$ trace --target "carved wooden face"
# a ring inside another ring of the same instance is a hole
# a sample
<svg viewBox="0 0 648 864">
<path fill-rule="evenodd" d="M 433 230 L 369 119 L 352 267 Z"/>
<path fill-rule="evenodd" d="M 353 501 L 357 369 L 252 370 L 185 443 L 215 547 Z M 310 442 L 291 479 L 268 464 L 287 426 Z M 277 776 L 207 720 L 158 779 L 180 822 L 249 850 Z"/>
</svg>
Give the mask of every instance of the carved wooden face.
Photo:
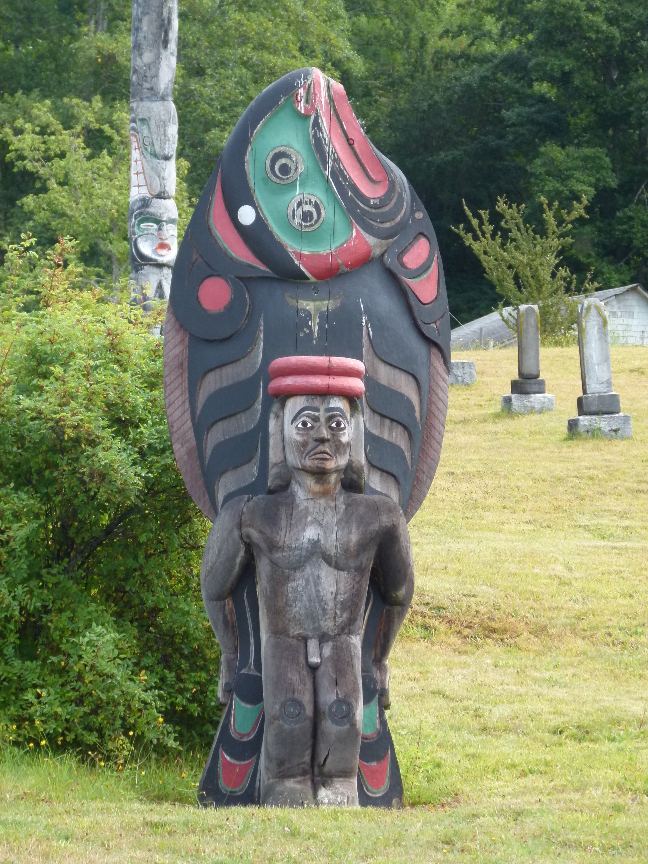
<svg viewBox="0 0 648 864">
<path fill-rule="evenodd" d="M 177 252 L 177 210 L 173 200 L 153 199 L 143 196 L 133 202 L 131 221 L 131 240 L 135 257 L 139 262 L 146 263 L 173 265 Z"/>
<path fill-rule="evenodd" d="M 328 474 L 344 471 L 348 463 L 351 449 L 352 429 L 351 411 L 348 400 L 342 397 L 302 395 L 291 397 L 286 401 L 284 411 L 284 444 L 288 469 L 297 469 L 314 474 Z"/>
</svg>

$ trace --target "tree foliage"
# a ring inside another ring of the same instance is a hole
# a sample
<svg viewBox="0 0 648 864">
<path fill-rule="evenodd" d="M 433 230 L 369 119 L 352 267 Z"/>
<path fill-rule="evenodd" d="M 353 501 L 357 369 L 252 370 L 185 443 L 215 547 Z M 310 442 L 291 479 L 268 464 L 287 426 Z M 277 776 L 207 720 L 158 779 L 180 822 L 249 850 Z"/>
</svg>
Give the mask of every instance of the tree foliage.
<svg viewBox="0 0 648 864">
<path fill-rule="evenodd" d="M 32 239 L 26 238 L 8 251 L 0 278 L 0 538 L 0 720 L 12 727 L 13 740 L 96 751 L 119 761 L 130 746 L 164 749 L 176 742 L 205 745 L 215 731 L 219 712 L 216 690 L 218 650 L 202 607 L 197 574 L 207 525 L 186 493 L 176 468 L 167 430 L 161 383 L 161 340 L 149 332 L 151 317 L 145 321 L 128 303 L 126 284 L 117 302 L 108 302 L 101 291 L 80 281 L 74 244 L 62 240 L 46 255 L 37 255 Z"/>
<path fill-rule="evenodd" d="M 534 226 L 524 222 L 524 205 L 511 204 L 504 198 L 499 198 L 496 207 L 505 236 L 490 223 L 489 212 L 481 210 L 477 219 L 464 203 L 464 208 L 474 234 L 461 226 L 455 231 L 479 259 L 488 278 L 507 303 L 514 307 L 524 304 L 539 304 L 541 334 L 546 338 L 558 339 L 567 337 L 574 329 L 579 299 L 576 294 L 576 277 L 561 262 L 563 254 L 573 243 L 570 233 L 576 220 L 584 216 L 587 202 L 584 196 L 580 203 L 574 202 L 570 211 L 557 212 L 558 202 L 550 208 L 546 199 L 541 199 L 544 233 L 537 233 Z M 589 273 L 581 292 L 589 293 L 597 287 L 590 279 Z M 508 325 L 513 327 L 513 318 L 505 313 L 500 302 L 500 313 Z"/>
<path fill-rule="evenodd" d="M 494 210 L 498 196 L 524 206 L 532 221 L 541 221 L 540 197 L 567 207 L 584 194 L 590 203 L 588 223 L 576 224 L 566 262 L 581 285 L 590 269 L 604 287 L 644 280 L 648 251 L 648 111 L 648 14 L 644 0 L 377 0 L 287 0 L 228 2 L 224 0 L 188 0 L 180 4 L 179 49 L 175 96 L 179 117 L 179 155 L 184 161 L 189 198 L 197 199 L 240 112 L 262 88 L 286 71 L 313 63 L 342 80 L 372 140 L 406 172 L 431 214 L 441 244 L 452 312 L 461 320 L 488 311 L 498 298 L 452 228 L 464 219 L 463 200 L 471 210 Z M 126 174 L 130 46 L 130 0 L 5 0 L 0 41 L 1 123 L 14 126 L 17 112 L 29 123 L 45 109 L 70 137 L 78 122 L 70 114 L 70 99 L 90 115 L 95 97 L 101 98 L 100 124 L 119 134 L 113 139 L 88 123 L 83 132 L 86 163 L 101 176 L 94 200 L 123 196 L 116 212 L 124 212 L 128 191 Z M 0 142 L 0 240 L 17 243 L 21 232 L 31 229 L 45 246 L 62 233 L 78 237 L 81 262 L 111 280 L 115 262 L 109 249 L 116 248 L 119 269 L 125 265 L 126 219 L 117 218 L 120 236 L 111 235 L 107 204 L 93 210 L 88 221 L 46 205 L 42 214 L 18 203 L 51 193 L 41 176 L 17 155 L 6 135 Z M 46 150 L 53 126 L 48 119 L 33 152 Z M 180 201 L 181 223 L 190 208 Z M 106 180 L 119 162 L 113 182 Z"/>
</svg>

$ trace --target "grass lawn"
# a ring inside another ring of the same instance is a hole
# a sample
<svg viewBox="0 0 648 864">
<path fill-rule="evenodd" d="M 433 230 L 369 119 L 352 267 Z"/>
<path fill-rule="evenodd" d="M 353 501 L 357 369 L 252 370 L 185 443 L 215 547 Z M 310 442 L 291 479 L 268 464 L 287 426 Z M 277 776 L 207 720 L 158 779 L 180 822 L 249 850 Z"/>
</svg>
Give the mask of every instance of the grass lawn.
<svg viewBox="0 0 648 864">
<path fill-rule="evenodd" d="M 580 379 L 577 348 L 543 349 L 541 360 L 548 391 L 556 396 L 555 413 L 516 418 L 499 413 L 500 398 L 517 372 L 515 350 L 467 352 L 460 357 L 477 362 L 478 384 L 452 389 L 443 458 L 432 491 L 410 526 L 418 575 L 414 605 L 392 656 L 392 705 L 389 720 L 401 764 L 407 805 L 403 811 L 275 811 L 259 809 L 200 811 L 193 803 L 204 756 L 189 756 L 171 767 L 147 764 L 122 776 L 107 768 L 87 768 L 65 759 L 9 752 L 0 761 L 0 862 L 361 862 L 538 862 L 612 860 L 647 864 L 648 851 L 648 348 L 612 347 L 614 381 L 624 411 L 633 415 L 633 440 L 567 439 L 567 419 L 575 415 Z"/>
</svg>

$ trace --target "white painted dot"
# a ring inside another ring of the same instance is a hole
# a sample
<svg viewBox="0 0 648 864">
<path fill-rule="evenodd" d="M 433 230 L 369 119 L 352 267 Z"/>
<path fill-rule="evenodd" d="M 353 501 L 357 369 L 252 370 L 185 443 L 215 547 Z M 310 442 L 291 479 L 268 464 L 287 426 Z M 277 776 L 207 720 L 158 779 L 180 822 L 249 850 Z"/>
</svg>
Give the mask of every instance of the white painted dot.
<svg viewBox="0 0 648 864">
<path fill-rule="evenodd" d="M 256 217 L 256 213 L 253 207 L 249 205 L 244 205 L 239 208 L 238 213 L 238 221 L 243 225 L 250 225 L 254 222 Z"/>
</svg>

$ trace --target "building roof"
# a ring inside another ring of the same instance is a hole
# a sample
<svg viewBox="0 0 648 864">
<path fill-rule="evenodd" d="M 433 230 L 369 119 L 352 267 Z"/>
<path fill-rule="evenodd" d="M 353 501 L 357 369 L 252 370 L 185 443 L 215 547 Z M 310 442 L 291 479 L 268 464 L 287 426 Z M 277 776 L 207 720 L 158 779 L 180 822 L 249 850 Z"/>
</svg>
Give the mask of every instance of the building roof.
<svg viewBox="0 0 648 864">
<path fill-rule="evenodd" d="M 517 342 L 517 335 L 515 329 L 509 328 L 503 320 L 499 312 L 495 311 L 451 330 L 451 350 L 458 350 L 481 347 L 488 348 L 496 345 L 503 346 L 514 346 Z M 635 290 L 648 301 L 648 294 L 641 284 L 635 283 L 630 285 L 594 292 L 591 296 L 603 302 L 613 297 L 631 290 Z M 515 322 L 514 311 L 513 307 L 504 307 L 503 311 L 505 315 L 510 315 L 512 322 Z"/>
<path fill-rule="evenodd" d="M 635 290 L 648 301 L 648 293 L 640 283 L 634 283 L 629 285 L 611 289 L 607 289 L 595 292 L 591 296 L 595 297 L 603 302 L 611 297 L 624 293 L 630 290 Z"/>
<path fill-rule="evenodd" d="M 510 329 L 502 319 L 499 312 L 495 311 L 466 324 L 452 329 L 451 334 L 451 350 L 457 350 L 480 347 L 488 348 L 494 345 L 502 345 L 515 344 L 517 340 L 517 335 L 515 330 Z M 505 307 L 504 312 L 513 314 L 513 307 Z"/>
</svg>

